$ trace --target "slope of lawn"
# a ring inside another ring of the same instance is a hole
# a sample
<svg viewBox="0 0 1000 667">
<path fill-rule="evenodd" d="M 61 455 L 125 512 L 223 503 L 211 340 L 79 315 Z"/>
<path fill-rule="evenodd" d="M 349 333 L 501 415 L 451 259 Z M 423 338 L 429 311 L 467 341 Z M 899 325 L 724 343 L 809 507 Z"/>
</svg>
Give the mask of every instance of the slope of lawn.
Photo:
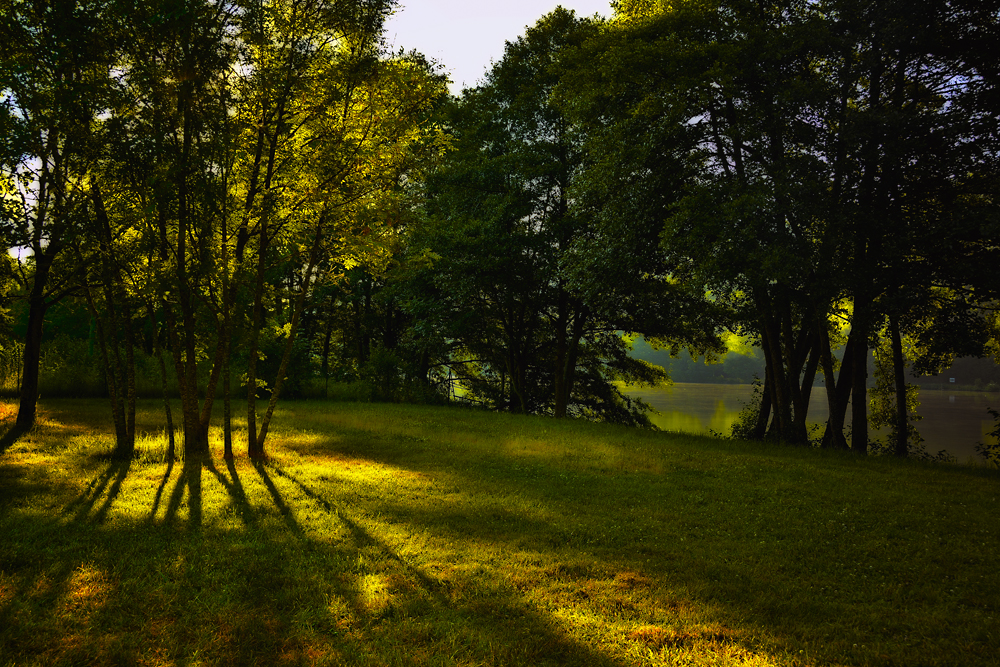
<svg viewBox="0 0 1000 667">
<path fill-rule="evenodd" d="M 319 402 L 286 403 L 277 416 L 267 462 L 223 461 L 219 441 L 210 460 L 165 462 L 161 414 L 153 401 L 140 406 L 141 456 L 130 463 L 108 460 L 112 437 L 106 402 L 43 401 L 40 426 L 0 455 L 0 665 L 209 665 L 995 665 L 1000 651 L 1000 477 L 995 470 L 858 457 L 847 454 L 632 430 L 588 423 L 498 415 L 454 408 Z"/>
</svg>

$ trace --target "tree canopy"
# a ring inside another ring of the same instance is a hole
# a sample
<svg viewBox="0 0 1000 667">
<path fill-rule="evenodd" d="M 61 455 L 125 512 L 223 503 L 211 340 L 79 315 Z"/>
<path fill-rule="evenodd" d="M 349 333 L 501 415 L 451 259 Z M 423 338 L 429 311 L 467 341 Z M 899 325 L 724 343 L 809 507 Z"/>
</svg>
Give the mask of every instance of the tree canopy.
<svg viewBox="0 0 1000 667">
<path fill-rule="evenodd" d="M 218 383 L 230 384 L 230 361 L 244 362 L 248 401 L 248 447 L 251 455 L 262 455 L 268 425 L 282 386 L 306 300 L 324 281 L 336 279 L 335 265 L 380 255 L 383 244 L 365 237 L 391 235 L 392 218 L 384 213 L 401 178 L 435 155 L 438 136 L 427 115 L 444 90 L 444 80 L 419 54 L 388 54 L 381 38 L 382 24 L 392 5 L 387 1 L 217 2 L 195 1 L 6 3 L 5 32 L 18 36 L 3 57 L 4 125 L 12 128 L 4 149 L 5 221 L 9 246 L 29 248 L 25 281 L 31 303 L 19 426 L 31 426 L 37 393 L 28 369 L 36 369 L 45 309 L 67 294 L 85 298 L 96 321 L 121 448 L 127 453 L 135 440 L 127 412 L 135 410 L 131 355 L 136 321 L 149 314 L 156 338 L 169 353 L 181 397 L 186 451 L 204 451 Z M 275 378 L 258 376 L 261 340 L 273 330 L 282 341 Z M 258 427 L 256 400 L 261 389 L 270 396 Z M 56 262 L 66 263 L 59 292 L 52 285 Z M 244 353 L 234 355 L 233 340 L 240 342 Z M 227 451 L 230 414 L 226 409 Z"/>
<path fill-rule="evenodd" d="M 767 370 L 755 422 L 746 434 L 803 443 L 815 378 L 822 374 L 830 416 L 823 443 L 867 452 L 869 418 L 893 426 L 895 453 L 908 452 L 913 402 L 903 369 L 933 373 L 957 355 L 982 356 L 996 350 L 998 237 L 998 9 L 995 2 L 701 1 L 619 0 L 612 19 L 584 18 L 559 7 L 511 43 L 480 85 L 451 98 L 436 65 L 417 53 L 389 53 L 381 34 L 392 0 L 132 0 L 43 2 L 3 0 L 2 32 L 11 46 L 0 54 L 0 117 L 4 239 L 22 258 L 10 265 L 25 323 L 18 428 L 34 422 L 46 314 L 73 301 L 90 314 L 89 351 L 100 360 L 122 456 L 133 449 L 137 366 L 155 359 L 169 422 L 169 393 L 180 394 L 186 452 L 206 452 L 215 398 L 221 396 L 227 456 L 232 454 L 232 382 L 246 390 L 247 454 L 262 457 L 271 418 L 282 392 L 300 392 L 311 378 L 367 381 L 378 398 L 467 401 L 493 409 L 649 425 L 642 408 L 623 393 L 624 384 L 667 382 L 665 371 L 629 353 L 634 334 L 673 354 L 719 355 L 727 337 L 740 336 L 759 345 Z M 870 397 L 866 370 L 873 349 L 878 379 Z M 854 420 L 849 443 L 844 428 L 848 408 Z"/>
</svg>

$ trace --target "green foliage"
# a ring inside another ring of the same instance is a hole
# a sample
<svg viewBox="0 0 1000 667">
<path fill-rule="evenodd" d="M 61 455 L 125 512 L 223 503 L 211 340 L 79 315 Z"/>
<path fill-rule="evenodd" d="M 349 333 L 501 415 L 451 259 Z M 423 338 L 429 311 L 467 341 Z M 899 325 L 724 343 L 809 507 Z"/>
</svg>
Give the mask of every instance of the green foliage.
<svg viewBox="0 0 1000 667">
<path fill-rule="evenodd" d="M 599 33 L 599 25 L 558 8 L 513 42 L 479 88 L 468 90 L 444 111 L 444 122 L 455 137 L 455 149 L 427 179 L 426 219 L 414 227 L 408 240 L 410 249 L 393 290 L 410 319 L 409 349 L 425 357 L 428 380 L 441 386 L 458 384 L 460 399 L 493 409 L 648 425 L 643 406 L 622 395 L 615 383 L 659 383 L 666 379 L 662 370 L 631 358 L 620 332 L 643 332 L 675 347 L 718 348 L 711 306 L 694 290 L 671 279 L 655 243 L 656 232 L 634 228 L 624 235 L 578 194 L 577 181 L 585 172 L 585 131 L 552 102 L 552 92 L 562 76 L 563 57 Z"/>
<path fill-rule="evenodd" d="M 855 356 L 840 368 L 861 378 L 873 326 L 891 314 L 914 342 L 914 368 L 929 373 L 956 355 L 985 355 L 994 339 L 998 224 L 998 82 L 996 74 L 997 3 L 880 3 L 620 0 L 612 20 L 583 19 L 559 7 L 511 42 L 482 85 L 449 100 L 440 68 L 417 53 L 387 53 L 381 31 L 393 0 L 46 2 L 3 0 L 0 27 L 10 46 L 0 54 L 0 233 L 21 259 L 0 265 L 0 320 L 6 320 L 15 281 L 24 300 L 25 369 L 11 367 L 17 349 L 4 345 L 5 378 L 22 386 L 26 405 L 34 403 L 40 345 L 69 390 L 93 391 L 92 347 L 105 356 L 105 388 L 119 406 L 146 378 L 153 347 L 168 354 L 190 441 L 203 441 L 211 412 L 202 401 L 233 375 L 271 400 L 259 429 L 249 414 L 250 449 L 264 438 L 280 392 L 299 397 L 340 381 L 362 381 L 370 398 L 435 400 L 455 395 L 492 409 L 644 424 L 643 408 L 618 392 L 615 382 L 662 382 L 663 372 L 635 360 L 621 334 L 642 334 L 675 357 L 683 349 L 714 362 L 726 349 L 723 332 L 739 332 L 766 349 L 775 431 L 785 440 L 806 442 L 805 398 L 819 366 L 833 385 L 842 318 L 856 331 Z M 890 412 L 885 358 L 873 405 L 873 426 Z M 747 379 L 750 363 L 731 373 L 732 356 L 720 365 L 729 379 Z M 857 422 L 858 445 L 867 447 L 866 423 Z M 843 415 L 846 391 L 830 405 Z M 87 338 L 87 355 L 67 348 Z M 154 332 L 138 331 L 148 312 Z"/>
<path fill-rule="evenodd" d="M 977 443 L 975 450 L 986 460 L 987 464 L 996 468 L 1000 468 L 1000 411 L 987 407 L 987 411 L 995 420 L 994 428 L 987 435 L 993 442 Z"/>
<path fill-rule="evenodd" d="M 749 333 L 771 352 L 768 382 L 779 387 L 773 416 L 783 439 L 805 441 L 804 388 L 791 380 L 813 376 L 806 362 L 821 346 L 828 383 L 834 383 L 826 335 L 830 320 L 849 302 L 853 330 L 864 338 L 850 364 L 862 372 L 870 325 L 891 312 L 921 331 L 928 364 L 952 350 L 982 354 L 985 328 L 978 308 L 994 298 L 992 282 L 977 272 L 996 262 L 996 193 L 984 185 L 996 179 L 996 90 L 990 63 L 963 55 L 979 35 L 997 35 L 995 8 L 979 14 L 965 7 L 889 2 L 874 8 L 858 3 L 753 3 L 741 1 L 678 3 L 641 0 L 615 3 L 616 17 L 566 59 L 554 99 L 586 131 L 586 167 L 577 181 L 577 195 L 613 233 L 597 239 L 593 253 L 605 259 L 590 279 L 597 283 L 612 274 L 610 294 L 623 282 L 611 267 L 632 257 L 615 246 L 615 239 L 637 234 L 658 235 L 670 276 L 707 288 L 730 326 Z M 950 301 L 922 293 L 945 284 Z M 855 428 L 860 446 L 868 446 L 860 422 Z M 803 345 L 814 336 L 822 340 L 811 351 Z M 627 265 L 624 281 L 642 274 Z"/>
<path fill-rule="evenodd" d="M 162 344 L 182 397 L 187 446 L 203 449 L 214 395 L 234 377 L 246 377 L 246 386 L 266 388 L 270 404 L 259 425 L 249 424 L 251 447 L 262 447 L 280 390 L 299 396 L 312 371 L 311 336 L 299 338 L 299 325 L 309 300 L 339 270 L 365 265 L 374 273 L 383 273 L 410 201 L 401 183 L 414 183 L 447 145 L 447 137 L 428 121 L 433 105 L 446 95 L 445 79 L 434 65 L 417 53 L 389 53 L 381 34 L 392 0 L 221 2 L 193 1 L 180 3 L 5 2 L 0 22 L 13 47 L 0 54 L 0 160 L 3 209 L 0 224 L 10 247 L 30 247 L 19 272 L 30 303 L 26 351 L 36 356 L 45 310 L 71 294 L 86 297 L 90 316 L 48 321 L 61 334 L 91 322 L 120 432 L 127 433 L 134 390 L 133 325 L 148 315 L 164 330 Z M 24 373 L 22 406 L 35 404 L 34 374 Z"/>
<path fill-rule="evenodd" d="M 881 335 L 874 352 L 875 366 L 875 384 L 869 391 L 870 400 L 869 423 L 872 428 L 877 429 L 888 426 L 890 430 L 884 443 L 879 443 L 872 450 L 891 452 L 898 435 L 896 388 L 893 374 L 894 370 L 890 340 L 887 335 Z M 925 450 L 922 445 L 923 439 L 914 423 L 922 419 L 917 410 L 920 404 L 918 398 L 918 386 L 907 382 L 906 389 L 907 441 L 910 455 L 917 455 Z"/>
<path fill-rule="evenodd" d="M 760 378 L 755 376 L 752 382 L 752 393 L 750 398 L 743 407 L 734 423 L 728 436 L 733 439 L 750 440 L 755 439 L 755 432 L 762 407 L 763 397 L 763 383 Z"/>
</svg>

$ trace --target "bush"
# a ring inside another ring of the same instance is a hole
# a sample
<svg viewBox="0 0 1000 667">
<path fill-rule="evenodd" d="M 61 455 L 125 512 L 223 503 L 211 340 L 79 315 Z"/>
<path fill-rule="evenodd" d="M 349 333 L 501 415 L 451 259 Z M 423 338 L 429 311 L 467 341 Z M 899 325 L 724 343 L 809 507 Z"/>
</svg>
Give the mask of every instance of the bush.
<svg viewBox="0 0 1000 667">
<path fill-rule="evenodd" d="M 994 418 L 995 422 L 994 429 L 986 435 L 993 441 L 986 443 L 978 443 L 975 448 L 978 453 L 984 458 L 987 464 L 992 467 L 1000 467 L 1000 411 L 991 408 L 987 408 L 988 413 Z"/>
<path fill-rule="evenodd" d="M 744 405 L 731 427 L 729 438 L 748 440 L 754 439 L 755 431 L 763 400 L 763 383 L 759 376 L 755 375 L 752 381 L 752 393 L 750 398 Z M 712 433 L 717 437 L 727 437 L 722 434 Z"/>
</svg>

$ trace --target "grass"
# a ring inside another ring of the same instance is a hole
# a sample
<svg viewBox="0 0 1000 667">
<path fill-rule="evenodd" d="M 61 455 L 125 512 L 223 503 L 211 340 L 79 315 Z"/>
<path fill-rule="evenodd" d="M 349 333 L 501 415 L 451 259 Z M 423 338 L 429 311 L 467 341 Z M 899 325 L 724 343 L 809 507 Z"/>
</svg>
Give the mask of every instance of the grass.
<svg viewBox="0 0 1000 667">
<path fill-rule="evenodd" d="M 130 463 L 112 461 L 106 404 L 99 401 L 44 401 L 40 426 L 0 456 L 0 665 L 643 665 L 993 665 L 1000 650 L 999 477 L 996 471 L 746 443 L 439 407 L 313 402 L 288 403 L 279 411 L 267 462 L 223 461 L 219 441 L 208 461 L 165 462 L 161 416 L 153 400 L 140 406 L 141 456 Z"/>
</svg>

